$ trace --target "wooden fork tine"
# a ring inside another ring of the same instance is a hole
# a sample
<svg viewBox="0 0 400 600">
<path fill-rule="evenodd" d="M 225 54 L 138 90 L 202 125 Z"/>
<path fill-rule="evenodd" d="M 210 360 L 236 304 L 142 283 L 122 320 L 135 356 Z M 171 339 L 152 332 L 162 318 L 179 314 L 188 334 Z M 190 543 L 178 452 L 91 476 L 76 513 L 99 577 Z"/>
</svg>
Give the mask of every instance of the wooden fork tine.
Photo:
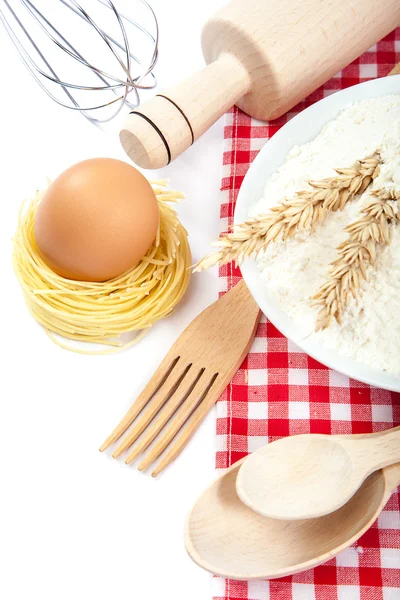
<svg viewBox="0 0 400 600">
<path fill-rule="evenodd" d="M 171 357 L 169 353 L 162 362 L 144 389 L 135 401 L 121 421 L 100 447 L 99 450 L 102 452 L 109 448 L 113 443 L 121 437 L 130 426 L 152 397 L 161 387 L 166 381 L 179 361 L 179 357 Z"/>
<path fill-rule="evenodd" d="M 159 440 L 140 464 L 138 470 L 144 470 L 160 456 L 172 441 L 186 422 L 193 414 L 193 418 L 166 455 L 160 462 L 151 475 L 155 477 L 179 455 L 199 426 L 224 389 L 225 385 L 218 381 L 218 376 L 214 376 L 211 380 L 205 380 L 202 385 L 183 405 L 170 422 L 170 424 Z"/>
<path fill-rule="evenodd" d="M 190 365 L 186 365 L 176 370 L 177 377 L 171 377 L 169 385 L 165 380 L 150 400 L 143 414 L 140 415 L 138 419 L 117 448 L 112 454 L 113 458 L 117 458 L 136 441 L 162 408 L 177 391 L 180 387 L 190 369 Z"/>
<path fill-rule="evenodd" d="M 152 442 L 182 404 L 186 402 L 186 399 L 198 389 L 198 384 L 202 374 L 197 372 L 194 376 L 187 376 L 175 392 L 170 398 L 166 404 L 165 408 L 156 418 L 146 432 L 142 439 L 141 438 L 125 461 L 128 464 L 132 463 Z"/>
</svg>

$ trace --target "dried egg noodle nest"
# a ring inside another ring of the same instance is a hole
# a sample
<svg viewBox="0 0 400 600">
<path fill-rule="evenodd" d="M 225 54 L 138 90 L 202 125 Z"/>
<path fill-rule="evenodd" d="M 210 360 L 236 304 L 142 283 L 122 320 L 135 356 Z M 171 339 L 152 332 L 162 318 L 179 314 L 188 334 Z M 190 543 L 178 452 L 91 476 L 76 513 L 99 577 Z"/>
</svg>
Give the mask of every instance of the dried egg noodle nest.
<svg viewBox="0 0 400 600">
<path fill-rule="evenodd" d="M 160 221 L 155 241 L 143 259 L 133 268 L 122 275 L 106 282 L 83 282 L 66 279 L 58 275 L 47 266 L 38 253 L 34 237 L 34 217 L 42 195 L 39 191 L 27 207 L 21 207 L 13 248 L 13 265 L 28 307 L 32 315 L 45 329 L 53 341 L 60 346 L 83 354 L 105 354 L 125 348 L 137 342 L 154 323 L 170 314 L 185 293 L 190 279 L 191 254 L 186 232 L 170 203 L 179 201 L 183 194 L 166 189 L 166 181 L 151 182 L 159 204 Z M 70 345 L 62 341 L 58 336 L 79 342 L 85 342 L 107 345 L 107 349 L 94 351 Z M 138 331 L 134 339 L 124 343 L 119 339 L 122 333 Z"/>
</svg>

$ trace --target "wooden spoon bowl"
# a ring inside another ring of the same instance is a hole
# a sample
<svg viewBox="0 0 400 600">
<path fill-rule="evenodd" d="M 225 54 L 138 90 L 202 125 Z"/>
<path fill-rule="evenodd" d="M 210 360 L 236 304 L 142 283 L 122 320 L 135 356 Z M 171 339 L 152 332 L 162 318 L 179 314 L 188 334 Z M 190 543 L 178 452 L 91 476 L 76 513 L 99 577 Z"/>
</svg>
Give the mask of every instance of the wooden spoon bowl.
<svg viewBox="0 0 400 600">
<path fill-rule="evenodd" d="M 370 527 L 384 507 L 391 494 L 400 482 L 400 463 L 380 470 L 370 475 L 349 502 L 333 513 L 314 519 L 288 521 L 271 519 L 254 512 L 241 502 L 236 492 L 236 478 L 243 459 L 224 472 L 197 500 L 187 518 L 185 530 L 185 545 L 190 556 L 199 566 L 217 575 L 240 580 L 282 577 L 312 568 L 329 560 L 354 542 Z"/>
<path fill-rule="evenodd" d="M 317 518 L 336 511 L 352 497 L 366 478 L 375 471 L 400 461 L 400 426 L 391 429 L 369 434 L 351 435 L 304 434 L 285 437 L 264 446 L 249 456 L 240 469 L 236 482 L 238 497 L 251 509 L 266 517 L 288 520 Z"/>
</svg>

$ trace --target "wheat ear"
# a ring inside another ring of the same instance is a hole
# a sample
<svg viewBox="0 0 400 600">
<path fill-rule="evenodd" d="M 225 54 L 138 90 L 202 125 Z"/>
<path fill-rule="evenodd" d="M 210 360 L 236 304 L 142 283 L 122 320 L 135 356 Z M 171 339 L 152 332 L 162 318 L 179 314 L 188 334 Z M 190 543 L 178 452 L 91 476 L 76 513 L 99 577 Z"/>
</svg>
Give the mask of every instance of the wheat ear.
<svg viewBox="0 0 400 600">
<path fill-rule="evenodd" d="M 343 230 L 349 233 L 348 238 L 337 247 L 339 257 L 334 261 L 326 283 L 322 285 L 313 299 L 317 305 L 322 306 L 318 314 L 315 327 L 316 331 L 327 328 L 334 317 L 340 325 L 343 310 L 352 295 L 356 299 L 359 292 L 362 280 L 368 280 L 366 266 L 375 262 L 379 245 L 390 244 L 390 233 L 389 224 L 400 220 L 399 206 L 400 192 L 390 188 L 390 190 L 376 190 L 371 193 L 374 198 L 372 202 L 362 209 L 363 216 L 358 220 L 351 223 Z"/>
<path fill-rule="evenodd" d="M 217 264 L 226 264 L 234 260 L 239 265 L 244 258 L 254 253 L 258 253 L 280 237 L 284 240 L 293 237 L 296 231 L 308 228 L 312 231 L 318 223 L 322 222 L 328 212 L 342 210 L 348 201 L 357 195 L 362 194 L 379 173 L 379 167 L 381 160 L 379 152 L 355 163 L 351 168 L 335 169 L 337 176 L 317 181 L 308 181 L 311 188 L 297 193 L 293 199 L 284 201 L 271 208 L 268 213 L 256 216 L 241 224 L 235 225 L 231 232 L 222 234 L 219 239 L 212 244 L 217 250 L 207 255 L 194 266 L 194 271 L 203 271 Z"/>
</svg>

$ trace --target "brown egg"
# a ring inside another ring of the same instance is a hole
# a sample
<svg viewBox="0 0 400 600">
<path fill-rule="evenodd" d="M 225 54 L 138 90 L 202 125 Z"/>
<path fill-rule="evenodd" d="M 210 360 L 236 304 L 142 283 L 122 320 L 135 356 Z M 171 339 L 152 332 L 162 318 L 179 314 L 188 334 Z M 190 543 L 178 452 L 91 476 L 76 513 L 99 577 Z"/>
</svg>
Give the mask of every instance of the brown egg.
<svg viewBox="0 0 400 600">
<path fill-rule="evenodd" d="M 127 163 L 115 159 L 99 158 L 80 162 L 64 172 L 51 184 L 39 204 L 35 219 L 34 232 L 39 253 L 51 269 L 69 279 L 101 282 L 116 277 L 132 267 L 145 255 L 155 238 L 159 220 L 158 202 L 151 185 L 139 171 Z"/>
</svg>

